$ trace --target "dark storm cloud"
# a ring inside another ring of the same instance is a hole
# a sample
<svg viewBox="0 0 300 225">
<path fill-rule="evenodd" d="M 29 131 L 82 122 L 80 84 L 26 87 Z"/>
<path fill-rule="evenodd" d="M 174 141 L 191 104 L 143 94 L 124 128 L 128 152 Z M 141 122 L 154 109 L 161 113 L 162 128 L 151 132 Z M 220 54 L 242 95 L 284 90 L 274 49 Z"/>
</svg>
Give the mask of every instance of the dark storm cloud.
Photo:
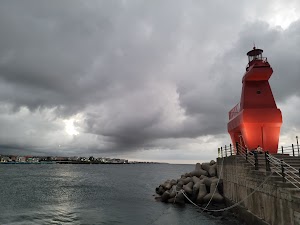
<svg viewBox="0 0 300 225">
<path fill-rule="evenodd" d="M 293 95 L 300 95 L 296 83 L 299 82 L 299 20 L 285 30 L 271 26 L 266 22 L 255 20 L 263 13 L 253 4 L 233 1 L 215 3 L 188 1 L 55 1 L 0 1 L 0 101 L 2 105 L 0 119 L 5 126 L 0 127 L 0 140 L 3 146 L 27 146 L 38 151 L 58 151 L 79 153 L 84 152 L 105 152 L 128 151 L 140 149 L 161 149 L 184 148 L 191 140 L 201 137 L 220 135 L 226 133 L 227 113 L 239 101 L 241 86 L 241 78 L 247 62 L 245 54 L 252 46 L 253 41 L 265 51 L 275 72 L 271 82 L 277 99 L 283 101 Z M 77 136 L 69 136 L 64 132 L 66 120 L 76 117 L 73 124 L 81 133 Z M 267 3 L 260 3 L 260 8 L 264 8 L 264 15 L 268 15 L 272 12 Z M 248 21 L 249 14 L 253 15 L 254 20 Z"/>
<path fill-rule="evenodd" d="M 20 89 L 20 93 L 26 93 L 20 97 L 9 95 L 1 95 L 3 100 L 19 105 L 25 105 L 32 109 L 42 105 L 50 107 L 60 105 L 68 107 L 72 106 L 76 110 L 88 104 L 101 101 L 115 95 L 140 85 L 141 82 L 147 82 L 147 75 L 155 76 L 156 69 L 162 65 L 164 56 L 176 38 L 176 28 L 181 15 L 174 6 L 173 10 L 176 15 L 165 18 L 162 24 L 159 20 L 164 11 L 160 8 L 155 9 L 155 17 L 147 11 L 155 6 L 134 4 L 131 8 L 113 1 L 105 2 L 92 1 L 87 3 L 83 1 L 76 1 L 69 5 L 70 1 L 54 2 L 31 1 L 21 3 L 20 2 L 2 2 L 0 24 L 2 36 L 0 46 L 1 53 L 0 68 L 2 85 L 12 89 L 11 92 Z M 7 89 L 2 91 L 7 94 Z"/>
</svg>

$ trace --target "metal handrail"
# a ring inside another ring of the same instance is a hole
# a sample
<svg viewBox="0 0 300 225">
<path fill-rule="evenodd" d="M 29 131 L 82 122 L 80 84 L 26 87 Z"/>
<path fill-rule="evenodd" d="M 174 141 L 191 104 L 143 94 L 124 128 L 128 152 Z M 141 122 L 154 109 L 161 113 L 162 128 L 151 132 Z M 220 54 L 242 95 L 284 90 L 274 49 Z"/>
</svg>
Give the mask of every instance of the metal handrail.
<svg viewBox="0 0 300 225">
<path fill-rule="evenodd" d="M 254 166 L 255 166 L 255 159 L 252 159 L 247 156 L 250 155 L 248 156 L 252 155 L 251 152 L 247 151 L 249 150 L 243 146 L 239 144 L 238 145 L 239 150 L 239 154 L 241 154 L 246 160 L 247 161 Z"/>
<path fill-rule="evenodd" d="M 270 168 L 277 169 L 281 170 L 281 165 L 277 165 L 273 164 L 274 165 L 269 167 L 272 167 Z M 286 174 L 291 173 L 296 175 L 298 174 L 294 171 L 289 170 L 285 169 L 285 172 Z"/>
<path fill-rule="evenodd" d="M 278 148 L 278 152 L 281 152 L 281 154 L 286 154 L 296 156 L 300 156 L 300 148 L 298 142 L 298 140 L 296 145 L 292 144 L 291 146 L 280 146 L 282 147 Z"/>
<path fill-rule="evenodd" d="M 300 171 L 290 165 L 284 161 L 282 159 L 282 161 L 279 159 L 269 154 L 268 155 L 270 160 L 273 159 L 271 160 L 276 160 L 277 162 L 282 163 L 286 166 L 290 168 L 288 169 L 292 169 L 294 172 L 298 173 Z"/>
<path fill-rule="evenodd" d="M 282 179 L 284 179 L 286 183 L 287 180 L 289 184 L 290 183 L 296 187 L 296 188 L 300 189 L 300 182 L 294 178 L 300 178 L 299 176 L 296 176 L 298 175 L 294 173 L 294 175 L 293 173 L 294 177 L 289 174 L 285 172 L 284 173 L 284 177 L 281 170 L 281 169 L 276 168 L 275 170 L 272 170 L 280 176 L 284 178 Z M 279 170 L 276 170 L 277 169 Z M 287 176 L 289 177 L 286 177 Z"/>
<path fill-rule="evenodd" d="M 267 152 L 265 152 L 266 161 L 266 165 L 268 160 L 269 170 L 267 168 L 267 164 L 266 166 L 266 170 L 269 171 L 271 170 L 283 178 L 283 182 L 287 182 L 290 183 L 297 188 L 300 189 L 300 170 L 298 170 L 286 162 L 282 159 L 279 159 L 273 156 Z M 254 166 L 257 171 L 258 169 L 258 159 L 256 154 L 248 151 L 248 149 L 238 143 L 236 144 L 238 145 L 234 146 L 230 145 L 230 151 L 229 153 L 228 151 L 229 149 L 225 146 L 224 150 L 221 147 L 222 153 L 222 157 L 226 157 L 232 155 L 239 155 L 242 157 L 253 166 Z M 280 149 L 292 150 L 293 152 L 293 156 L 295 156 L 295 146 L 291 145 L 293 146 L 281 147 Z M 253 154 L 254 158 L 251 157 Z"/>
</svg>

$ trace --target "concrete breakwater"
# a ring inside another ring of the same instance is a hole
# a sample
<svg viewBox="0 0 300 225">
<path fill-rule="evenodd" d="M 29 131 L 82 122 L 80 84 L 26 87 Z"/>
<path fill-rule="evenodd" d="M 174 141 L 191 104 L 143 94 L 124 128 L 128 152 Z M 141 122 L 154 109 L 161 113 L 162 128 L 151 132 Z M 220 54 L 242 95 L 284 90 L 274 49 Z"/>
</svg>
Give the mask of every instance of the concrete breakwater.
<svg viewBox="0 0 300 225">
<path fill-rule="evenodd" d="M 272 166 L 271 171 L 267 171 L 265 161 L 265 155 L 258 155 L 258 168 L 255 167 L 248 161 L 240 155 L 233 155 L 217 159 L 217 164 L 212 160 L 210 163 L 196 164 L 195 170 L 189 173 L 183 174 L 178 180 L 168 180 L 164 182 L 156 188 L 157 198 L 163 202 L 182 204 L 190 201 L 203 211 L 207 211 L 214 216 L 226 218 L 230 220 L 234 217 L 240 220 L 238 224 L 257 225 L 300 225 L 300 191 L 295 185 L 299 178 L 294 178 L 294 183 L 281 176 L 282 171 L 278 171 Z M 297 166 L 300 165 L 300 158 L 286 155 L 277 154 L 276 157 L 285 159 Z M 285 176 L 292 176 L 289 169 Z M 287 170 L 288 163 L 284 169 Z"/>
<path fill-rule="evenodd" d="M 184 174 L 178 179 L 167 180 L 158 186 L 155 191 L 160 196 L 157 198 L 163 202 L 171 203 L 184 204 L 191 201 L 196 204 L 205 206 L 209 203 L 216 204 L 224 202 L 223 191 L 223 181 L 217 177 L 217 166 L 216 161 L 212 160 L 208 163 L 197 163 L 194 171 Z"/>
<path fill-rule="evenodd" d="M 234 155 L 223 158 L 217 158 L 217 167 L 223 170 L 220 176 L 223 182 L 223 195 L 228 205 L 240 203 L 235 207 L 231 209 L 238 217 L 246 222 L 250 225 L 254 224 L 258 225 L 262 224 L 279 225 L 300 225 L 300 191 L 293 184 L 283 179 L 279 174 L 275 172 L 276 168 L 271 168 L 271 171 L 266 171 L 265 158 L 264 154 L 258 154 L 258 170 L 255 170 L 254 166 L 248 162 L 240 155 Z M 288 160 L 296 165 L 300 165 L 300 158 L 286 155 L 277 154 L 276 157 Z M 285 176 L 291 176 L 290 172 Z"/>
</svg>

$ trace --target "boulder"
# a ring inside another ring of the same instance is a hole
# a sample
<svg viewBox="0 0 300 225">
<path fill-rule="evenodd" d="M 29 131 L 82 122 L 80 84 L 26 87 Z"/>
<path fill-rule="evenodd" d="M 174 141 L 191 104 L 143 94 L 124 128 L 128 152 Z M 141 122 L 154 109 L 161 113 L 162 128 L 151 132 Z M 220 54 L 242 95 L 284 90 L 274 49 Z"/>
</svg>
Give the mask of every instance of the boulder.
<svg viewBox="0 0 300 225">
<path fill-rule="evenodd" d="M 190 173 L 192 177 L 193 176 L 200 177 L 202 175 L 208 176 L 206 175 L 208 175 L 208 171 L 202 170 L 204 169 L 198 169 L 200 170 L 195 170 Z"/>
<path fill-rule="evenodd" d="M 217 187 L 216 189 L 217 182 L 216 184 L 215 182 L 211 184 L 210 189 L 210 193 L 205 196 L 203 200 L 205 201 L 203 202 L 208 202 L 212 197 L 212 202 L 217 203 L 222 203 L 224 201 L 224 197 L 223 196 L 219 194 L 218 189 Z"/>
<path fill-rule="evenodd" d="M 169 192 L 170 192 L 170 198 L 172 198 L 176 196 L 176 185 L 173 185 Z"/>
<path fill-rule="evenodd" d="M 185 173 L 184 176 L 187 177 L 191 177 L 191 173 Z"/>
<path fill-rule="evenodd" d="M 201 204 L 202 203 L 204 202 L 204 198 L 207 194 L 207 192 L 206 185 L 204 184 L 200 184 L 199 189 L 198 195 L 196 199 L 196 202 Z"/>
<path fill-rule="evenodd" d="M 170 197 L 170 192 L 169 191 L 165 191 L 162 195 L 161 197 L 161 201 L 163 202 L 167 202 Z"/>
<path fill-rule="evenodd" d="M 191 200 L 194 202 L 196 201 L 198 194 L 200 185 L 202 182 L 200 179 L 198 182 L 194 183 L 193 187 L 192 192 Z"/>
<path fill-rule="evenodd" d="M 196 183 L 200 181 L 200 178 L 199 178 L 195 176 L 193 176 L 192 179 L 193 182 Z"/>
<path fill-rule="evenodd" d="M 170 190 L 172 186 L 171 183 L 169 183 L 165 185 L 165 189 L 168 190 Z"/>
<path fill-rule="evenodd" d="M 181 181 L 179 182 L 178 182 L 175 189 L 176 191 L 180 191 L 181 190 L 183 186 L 183 182 Z"/>
<path fill-rule="evenodd" d="M 205 175 L 201 175 L 199 178 L 201 180 L 205 178 L 209 178 Z"/>
<path fill-rule="evenodd" d="M 201 168 L 202 170 L 201 165 L 200 163 L 196 163 L 195 170 L 200 170 Z"/>
<path fill-rule="evenodd" d="M 185 204 L 185 198 L 182 192 L 179 192 L 175 198 L 175 203 L 184 204 Z"/>
<path fill-rule="evenodd" d="M 191 177 L 187 177 L 183 179 L 181 178 L 179 182 L 181 181 L 181 182 L 185 185 L 192 181 L 192 178 Z"/>
<path fill-rule="evenodd" d="M 174 179 L 172 179 L 170 183 L 173 185 L 176 185 L 177 183 L 178 182 Z"/>
<path fill-rule="evenodd" d="M 193 191 L 195 188 L 195 190 L 199 190 L 200 184 L 203 184 L 203 180 L 201 180 L 196 183 L 194 183 L 193 187 Z"/>
<path fill-rule="evenodd" d="M 213 165 L 217 163 L 213 160 L 211 160 L 210 163 L 210 165 Z"/>
<path fill-rule="evenodd" d="M 210 166 L 210 164 L 208 163 L 202 163 L 201 166 L 202 169 L 208 172 L 208 170 Z"/>
<path fill-rule="evenodd" d="M 212 177 L 212 176 L 216 176 L 217 172 L 216 174 L 217 170 L 216 172 L 217 165 L 215 162 L 214 164 L 208 163 L 203 163 L 202 165 L 202 169 L 208 172 L 208 175 Z"/>
<path fill-rule="evenodd" d="M 171 180 L 166 181 L 162 186 L 167 190 L 170 190 L 173 185 L 177 184 L 177 181 L 173 179 L 174 180 L 169 181 Z"/>
<path fill-rule="evenodd" d="M 170 180 L 165 181 L 163 184 L 160 185 L 165 189 L 168 189 L 166 187 L 170 182 Z"/>
<path fill-rule="evenodd" d="M 216 176 L 217 174 L 217 164 L 213 164 L 215 165 L 211 165 L 208 171 L 209 175 L 212 177 Z"/>
<path fill-rule="evenodd" d="M 211 178 L 205 178 L 204 177 L 203 182 L 209 189 L 212 182 L 217 182 L 218 178 L 214 177 L 209 177 Z"/>
<path fill-rule="evenodd" d="M 156 193 L 160 195 L 162 195 L 165 191 L 165 190 L 160 184 L 160 186 L 156 188 Z"/>
<path fill-rule="evenodd" d="M 182 188 L 185 192 L 186 193 L 190 195 L 192 194 L 193 190 L 193 184 L 194 184 L 192 181 L 190 182 L 186 185 L 183 185 L 183 188 Z"/>
</svg>

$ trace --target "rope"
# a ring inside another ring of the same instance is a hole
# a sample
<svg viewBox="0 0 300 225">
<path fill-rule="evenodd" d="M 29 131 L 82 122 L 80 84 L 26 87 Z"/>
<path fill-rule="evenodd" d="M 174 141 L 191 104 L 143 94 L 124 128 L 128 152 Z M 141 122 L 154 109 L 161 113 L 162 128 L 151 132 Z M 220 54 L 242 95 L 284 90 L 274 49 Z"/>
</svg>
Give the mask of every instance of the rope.
<svg viewBox="0 0 300 225">
<path fill-rule="evenodd" d="M 176 186 L 174 189 L 173 187 L 173 192 L 175 188 L 175 192 L 176 194 L 174 198 L 173 204 L 175 204 L 176 198 L 179 192 L 179 191 L 176 190 Z"/>
<path fill-rule="evenodd" d="M 217 183 L 216 182 L 216 186 L 212 195 L 209 201 L 205 207 L 202 212 L 206 210 L 212 200 L 215 193 L 217 189 L 221 176 L 223 168 L 224 158 L 226 157 L 223 157 L 221 167 L 220 172 Z"/>
<path fill-rule="evenodd" d="M 223 208 L 224 209 L 211 210 L 203 208 L 199 206 L 190 200 L 187 195 L 185 195 L 184 191 L 180 190 L 187 199 L 189 201 L 195 206 L 203 211 L 216 212 L 220 212 L 228 210 L 235 207 L 240 204 L 256 192 L 263 184 L 267 182 L 269 178 L 273 175 L 273 171 L 263 182 L 248 195 L 245 198 L 229 207 Z"/>
</svg>

